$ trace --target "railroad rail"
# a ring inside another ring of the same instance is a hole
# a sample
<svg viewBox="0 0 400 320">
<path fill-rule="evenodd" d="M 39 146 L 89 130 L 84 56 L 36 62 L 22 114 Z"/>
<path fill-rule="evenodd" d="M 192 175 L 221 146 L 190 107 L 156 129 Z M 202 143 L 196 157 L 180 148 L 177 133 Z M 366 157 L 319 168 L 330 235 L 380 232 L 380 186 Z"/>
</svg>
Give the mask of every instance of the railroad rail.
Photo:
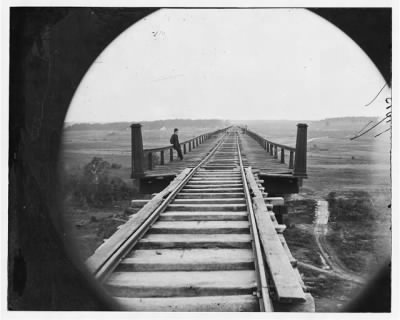
<svg viewBox="0 0 400 320">
<path fill-rule="evenodd" d="M 174 160 L 174 150 L 172 145 L 170 145 L 163 147 L 143 149 L 143 144 L 142 140 L 141 125 L 140 123 L 135 123 L 131 125 L 132 139 L 132 170 L 131 177 L 134 178 L 143 176 L 145 166 L 149 171 L 153 170 L 154 164 L 164 165 L 167 163 L 172 163 Z M 214 136 L 229 129 L 230 127 L 225 128 L 202 134 L 191 139 L 186 140 L 180 143 L 181 148 L 184 155 L 190 152 L 209 139 Z M 169 155 L 168 160 L 165 154 Z"/>
<path fill-rule="evenodd" d="M 101 282 L 108 293 L 118 301 L 123 309 L 142 311 L 314 311 L 312 296 L 304 291 L 304 285 L 296 266 L 296 260 L 292 257 L 282 234 L 284 226 L 277 224 L 271 204 L 266 204 L 265 194 L 258 179 L 251 170 L 241 152 L 239 128 L 229 128 L 197 166 L 183 170 L 164 190 L 152 198 L 138 213 L 134 215 L 112 236 L 102 244 L 88 260 L 87 264 L 95 277 Z"/>
</svg>

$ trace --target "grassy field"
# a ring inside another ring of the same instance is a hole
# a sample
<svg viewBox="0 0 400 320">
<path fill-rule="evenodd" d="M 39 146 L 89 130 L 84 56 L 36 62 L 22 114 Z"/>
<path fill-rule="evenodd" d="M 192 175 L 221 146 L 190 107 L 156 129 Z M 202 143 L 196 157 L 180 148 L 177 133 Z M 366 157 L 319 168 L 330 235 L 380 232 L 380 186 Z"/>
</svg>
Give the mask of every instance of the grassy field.
<svg viewBox="0 0 400 320">
<path fill-rule="evenodd" d="M 121 127 L 117 130 L 108 128 L 101 130 L 97 128 L 86 130 L 77 130 L 65 129 L 63 139 L 63 152 L 61 156 L 63 164 L 63 176 L 65 200 L 64 214 L 69 224 L 69 229 L 76 241 L 82 259 L 87 259 L 103 241 L 116 231 L 117 227 L 125 221 L 132 212 L 127 212 L 131 199 L 137 198 L 141 199 L 151 197 L 151 195 L 142 195 L 137 193 L 130 178 L 131 170 L 131 133 L 128 123 L 125 127 Z M 107 187 L 100 195 L 97 186 L 90 185 L 90 177 L 84 177 L 85 168 L 96 156 L 109 164 L 106 174 L 101 176 L 107 180 L 100 186 Z M 145 124 L 142 129 L 144 149 L 167 146 L 174 127 L 164 130 L 147 129 Z M 209 126 L 197 125 L 179 126 L 179 138 L 181 142 L 195 137 L 202 134 L 215 131 L 222 126 L 216 127 L 214 122 Z M 104 193 L 113 192 L 113 188 L 109 188 L 111 181 L 115 181 L 130 193 L 128 197 L 114 190 L 113 197 L 117 199 L 104 205 Z M 98 202 L 90 203 L 83 198 L 97 195 Z"/>
<path fill-rule="evenodd" d="M 327 243 L 332 249 L 343 267 L 349 271 L 368 279 L 391 253 L 391 211 L 389 207 L 391 200 L 390 165 L 390 133 L 374 138 L 372 134 L 352 141 L 349 138 L 366 124 L 369 119 L 351 121 L 347 119 L 343 121 L 331 122 L 324 121 L 308 122 L 308 153 L 307 160 L 308 176 L 299 194 L 287 198 L 288 212 L 286 223 L 292 227 L 284 233 L 294 256 L 300 261 L 320 266 L 321 262 L 313 235 L 313 223 L 314 211 L 312 207 L 318 199 L 328 200 L 330 213 L 328 226 Z M 320 311 L 337 311 L 359 291 L 361 286 L 343 281 L 336 281 L 332 287 L 331 280 L 321 275 L 317 276 L 309 271 L 303 271 L 307 274 L 305 283 L 311 286 L 316 302 L 316 308 Z M 248 125 L 250 129 L 275 142 L 295 146 L 296 132 L 296 122 L 289 122 L 261 124 L 256 122 Z M 299 201 L 304 203 L 299 207 Z"/>
<path fill-rule="evenodd" d="M 325 200 L 329 202 L 330 217 L 328 227 L 327 242 L 344 268 L 367 279 L 379 265 L 391 253 L 391 212 L 388 206 L 391 200 L 390 171 L 390 145 L 389 132 L 375 139 L 372 135 L 350 141 L 350 137 L 367 123 L 369 119 L 341 119 L 334 121 L 322 121 L 308 122 L 308 176 L 299 194 L 287 197 L 288 213 L 285 218 L 285 222 L 288 226 L 285 236 L 294 256 L 300 261 L 319 267 L 323 265 L 315 242 L 313 225 L 315 217 L 316 200 Z M 130 131 L 126 129 L 117 131 L 94 130 L 86 131 L 67 131 L 64 136 L 64 166 L 66 175 L 79 175 L 93 157 L 100 157 L 112 164 L 122 165 L 117 169 L 109 169 L 109 175 L 123 180 L 127 185 L 131 185 L 130 174 Z M 84 258 L 90 255 L 101 242 L 103 238 L 108 236 L 128 218 L 125 210 L 129 203 L 128 199 L 124 199 L 107 207 L 93 207 L 76 203 L 66 198 L 66 214 L 71 223 Z M 315 298 L 317 311 L 337 311 L 358 292 L 361 286 L 344 281 L 338 281 L 317 273 L 301 269 L 306 283 Z M 296 137 L 296 121 L 254 121 L 247 124 L 250 129 L 275 142 L 294 146 Z M 144 148 L 163 146 L 169 144 L 170 131 L 150 130 L 143 129 Z M 180 141 L 216 129 L 190 127 L 180 129 Z M 132 198 L 137 196 L 132 190 Z"/>
</svg>

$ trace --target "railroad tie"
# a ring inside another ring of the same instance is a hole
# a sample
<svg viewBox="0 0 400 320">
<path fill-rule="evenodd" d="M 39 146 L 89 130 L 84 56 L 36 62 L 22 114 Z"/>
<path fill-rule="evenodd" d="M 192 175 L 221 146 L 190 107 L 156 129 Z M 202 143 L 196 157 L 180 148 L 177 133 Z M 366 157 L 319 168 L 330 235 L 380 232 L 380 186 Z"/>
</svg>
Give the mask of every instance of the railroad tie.
<svg viewBox="0 0 400 320">
<path fill-rule="evenodd" d="M 153 209 L 151 201 L 145 205 L 152 209 L 150 217 L 140 223 L 132 233 L 135 238 L 132 246 L 127 245 L 127 252 L 115 254 L 115 267 L 112 260 L 95 257 L 93 261 L 104 261 L 105 268 L 99 264 L 96 270 L 104 270 L 103 275 L 106 289 L 126 310 L 147 311 L 273 311 L 265 279 L 266 273 L 262 256 L 259 251 L 261 247 L 255 222 L 251 199 L 241 153 L 237 131 L 231 130 L 225 135 L 212 152 L 198 165 L 191 170 L 187 170 L 181 177 L 182 181 L 172 182 L 164 198 L 156 196 L 158 203 Z M 272 227 L 279 233 L 284 231 L 284 226 L 276 224 Z M 253 180 L 253 189 L 258 188 L 257 181 Z M 264 205 L 262 193 L 257 191 Z M 142 219 L 139 212 L 134 219 Z"/>
</svg>

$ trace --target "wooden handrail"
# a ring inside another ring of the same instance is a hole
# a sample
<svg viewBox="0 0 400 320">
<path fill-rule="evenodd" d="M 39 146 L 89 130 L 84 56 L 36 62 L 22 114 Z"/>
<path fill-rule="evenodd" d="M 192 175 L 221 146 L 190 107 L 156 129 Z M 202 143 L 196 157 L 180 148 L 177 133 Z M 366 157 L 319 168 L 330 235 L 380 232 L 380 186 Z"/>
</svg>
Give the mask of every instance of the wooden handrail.
<svg viewBox="0 0 400 320">
<path fill-rule="evenodd" d="M 202 143 L 206 140 L 206 136 L 208 140 L 209 136 L 211 136 L 217 134 L 230 128 L 232 126 L 221 129 L 211 132 L 200 135 L 191 139 L 180 142 L 180 145 L 183 146 L 188 143 L 192 143 L 192 147 L 193 146 L 193 142 L 196 143 L 196 146 Z M 169 146 L 154 148 L 145 149 L 142 151 L 147 152 L 159 152 L 164 150 L 164 151 L 169 149 L 172 148 L 172 145 L 167 145 Z M 197 139 L 201 139 L 199 140 L 196 142 Z"/>
<path fill-rule="evenodd" d="M 285 151 L 289 151 L 289 169 L 293 169 L 293 174 L 301 178 L 307 178 L 306 167 L 307 139 L 307 124 L 298 124 L 296 143 L 296 148 L 285 145 L 273 142 L 246 128 L 241 128 L 243 131 L 255 140 L 272 156 L 276 159 L 279 158 L 281 163 L 285 163 Z M 280 148 L 280 156 L 278 156 L 278 148 Z"/>
<path fill-rule="evenodd" d="M 136 178 L 140 177 L 144 175 L 144 164 L 146 161 L 148 170 L 153 170 L 154 165 L 153 160 L 154 160 L 153 155 L 158 152 L 160 153 L 159 162 L 160 166 L 165 164 L 165 153 L 169 151 L 169 162 L 173 162 L 173 146 L 169 145 L 164 147 L 145 149 L 143 149 L 143 144 L 140 124 L 131 124 L 132 134 L 132 172 L 131 177 Z M 227 130 L 232 126 L 228 127 L 211 132 L 206 133 L 180 143 L 181 148 L 183 145 L 183 153 L 191 152 L 194 149 L 214 135 L 218 134 Z M 189 145 L 187 150 L 186 145 Z"/>
<path fill-rule="evenodd" d="M 289 151 L 296 151 L 296 148 L 270 141 L 271 140 L 266 139 L 258 134 L 250 130 L 242 128 L 243 129 L 245 130 L 247 134 L 257 141 L 259 140 L 274 146 L 276 146 L 280 148 L 282 148 Z M 265 149 L 264 145 L 262 145 L 264 149 Z"/>
</svg>

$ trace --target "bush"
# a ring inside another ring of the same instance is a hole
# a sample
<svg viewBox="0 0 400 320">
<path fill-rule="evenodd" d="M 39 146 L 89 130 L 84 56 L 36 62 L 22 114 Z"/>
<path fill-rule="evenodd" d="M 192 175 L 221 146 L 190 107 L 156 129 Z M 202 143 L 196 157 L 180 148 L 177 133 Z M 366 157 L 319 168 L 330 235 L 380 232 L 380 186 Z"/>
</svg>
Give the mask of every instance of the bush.
<svg viewBox="0 0 400 320">
<path fill-rule="evenodd" d="M 110 177 L 109 170 L 112 166 L 106 161 L 101 158 L 94 157 L 89 163 L 85 165 L 81 176 L 76 176 L 70 175 L 64 184 L 66 194 L 70 194 L 73 200 L 77 201 L 81 205 L 95 206 L 93 207 L 110 205 L 115 201 L 129 199 L 132 193 L 132 189 L 119 177 Z"/>
<path fill-rule="evenodd" d="M 343 197 L 338 196 L 334 191 L 328 194 L 327 200 L 329 204 L 330 216 L 330 222 L 341 221 L 361 221 L 365 222 L 369 221 L 373 221 L 375 217 L 374 210 L 369 194 L 365 192 L 354 192 L 350 195 Z"/>
<path fill-rule="evenodd" d="M 367 272 L 370 262 L 374 255 L 374 241 L 377 225 L 376 217 L 377 213 L 374 208 L 369 193 L 362 191 L 337 192 L 339 193 L 332 192 L 328 195 L 327 200 L 329 204 L 330 216 L 329 221 L 330 231 L 326 237 L 328 242 L 335 250 L 337 255 L 346 267 L 354 272 Z"/>
</svg>

